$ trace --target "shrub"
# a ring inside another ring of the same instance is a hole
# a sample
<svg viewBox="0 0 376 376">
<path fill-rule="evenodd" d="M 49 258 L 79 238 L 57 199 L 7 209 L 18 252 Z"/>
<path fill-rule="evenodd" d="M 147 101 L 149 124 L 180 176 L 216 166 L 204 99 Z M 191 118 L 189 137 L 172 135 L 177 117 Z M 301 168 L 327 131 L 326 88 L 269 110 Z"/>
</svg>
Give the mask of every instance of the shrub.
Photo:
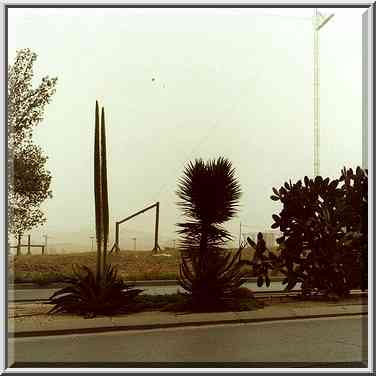
<svg viewBox="0 0 376 376">
<path fill-rule="evenodd" d="M 266 249 L 265 242 L 263 239 L 262 233 L 258 233 L 258 241 L 257 245 L 250 237 L 247 237 L 247 241 L 249 245 L 255 249 L 254 258 L 250 261 L 245 261 L 243 262 L 252 267 L 252 275 L 257 277 L 257 286 L 261 287 L 265 281 L 265 283 L 268 288 L 271 282 L 270 275 L 274 275 L 278 273 L 278 269 L 276 267 L 277 256 L 271 251 Z"/>
<path fill-rule="evenodd" d="M 135 297 L 144 290 L 134 289 L 124 283 L 122 279 L 118 277 L 116 269 L 110 265 L 106 265 L 102 278 L 98 281 L 92 270 L 85 266 L 79 266 L 76 270 L 74 267 L 74 276 L 70 280 L 70 286 L 64 288 L 54 293 L 50 299 L 50 304 L 56 305 L 51 309 L 50 313 L 55 313 L 62 312 L 71 313 L 93 317 L 99 314 L 106 315 L 129 312 L 132 308 Z"/>
<path fill-rule="evenodd" d="M 280 269 L 287 277 L 284 281 L 287 285 L 286 290 L 292 289 L 297 283 L 302 282 L 302 295 L 309 295 L 314 292 L 320 292 L 342 296 L 348 294 L 351 288 L 359 287 L 361 283 L 362 270 L 361 261 L 365 259 L 360 244 L 367 245 L 367 235 L 363 219 L 368 203 L 365 195 L 367 190 L 367 172 L 357 168 L 355 175 L 352 170 L 343 169 L 341 177 L 332 181 L 328 178 L 324 179 L 319 176 L 314 179 L 304 178 L 304 184 L 300 180 L 294 184 L 286 182 L 279 190 L 273 188 L 274 195 L 270 199 L 282 202 L 283 208 L 279 215 L 272 215 L 274 222 L 271 228 L 279 228 L 283 235 L 277 241 L 282 249 L 278 260 L 274 262 L 274 266 Z M 342 181 L 342 186 L 338 187 Z"/>
<path fill-rule="evenodd" d="M 233 217 L 236 213 L 241 191 L 231 162 L 221 157 L 216 160 L 211 160 L 206 163 L 201 159 L 197 159 L 194 163 L 189 162 L 179 183 L 177 194 L 180 200 L 178 204 L 189 221 L 178 224 L 181 237 L 179 244 L 181 252 L 181 262 L 178 280 L 180 285 L 187 291 L 194 310 L 209 310 L 233 304 L 236 300 L 235 293 L 239 288 L 246 273 L 242 269 L 242 264 L 240 260 L 241 249 L 235 254 L 224 249 L 225 243 L 232 238 L 228 231 L 222 227 L 223 223 Z"/>
<path fill-rule="evenodd" d="M 344 260 L 344 267 L 347 273 L 352 276 L 352 285 L 356 288 L 360 287 L 363 290 L 367 289 L 368 281 L 368 170 L 362 170 L 358 166 L 354 173 L 352 169 L 343 169 L 339 180 L 343 183 L 341 190 L 343 194 L 341 202 L 340 213 L 344 227 L 345 235 L 343 241 L 343 247 L 347 248 L 347 253 L 351 256 Z"/>
</svg>

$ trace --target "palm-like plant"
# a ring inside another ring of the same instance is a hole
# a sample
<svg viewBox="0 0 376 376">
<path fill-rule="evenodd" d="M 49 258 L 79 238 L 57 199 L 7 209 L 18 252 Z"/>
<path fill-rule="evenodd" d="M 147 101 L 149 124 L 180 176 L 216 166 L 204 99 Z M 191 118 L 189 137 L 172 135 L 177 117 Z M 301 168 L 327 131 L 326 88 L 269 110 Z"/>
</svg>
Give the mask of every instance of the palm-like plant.
<svg viewBox="0 0 376 376">
<path fill-rule="evenodd" d="M 220 156 L 218 159 L 205 162 L 201 159 L 197 159 L 193 162 L 189 162 L 184 172 L 183 177 L 179 180 L 177 194 L 180 200 L 178 204 L 189 221 L 178 224 L 180 237 L 180 248 L 182 257 L 180 267 L 179 282 L 182 287 L 190 293 L 196 308 L 221 304 L 228 300 L 235 291 L 240 287 L 244 274 L 241 270 L 240 261 L 240 250 L 234 255 L 226 253 L 223 247 L 226 241 L 231 239 L 230 233 L 223 227 L 223 223 L 231 218 L 236 214 L 241 191 L 234 169 L 230 161 Z"/>
</svg>

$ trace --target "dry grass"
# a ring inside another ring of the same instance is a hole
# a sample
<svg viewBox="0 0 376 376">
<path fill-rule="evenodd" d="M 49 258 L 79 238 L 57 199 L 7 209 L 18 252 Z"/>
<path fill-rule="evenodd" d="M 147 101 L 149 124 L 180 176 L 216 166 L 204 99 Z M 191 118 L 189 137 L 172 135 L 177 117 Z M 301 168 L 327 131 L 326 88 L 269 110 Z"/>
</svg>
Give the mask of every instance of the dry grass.
<svg viewBox="0 0 376 376">
<path fill-rule="evenodd" d="M 86 253 L 81 253 L 54 255 L 35 255 L 9 256 L 9 280 L 17 282 L 36 282 L 41 284 L 45 283 L 62 281 L 67 276 L 72 275 L 72 266 L 75 264 L 85 265 L 94 269 L 96 261 L 96 254 L 90 252 Z M 120 275 L 125 279 L 133 281 L 142 280 L 165 279 L 176 279 L 176 274 L 178 270 L 179 260 L 178 251 L 163 252 L 171 255 L 170 257 L 158 256 L 152 256 L 151 252 L 133 251 L 122 251 L 118 254 L 108 255 L 108 262 L 117 267 Z"/>
<path fill-rule="evenodd" d="M 96 252 L 86 252 L 84 253 L 59 254 L 49 255 L 31 255 L 9 256 L 9 272 L 8 274 L 10 282 L 33 282 L 43 285 L 52 282 L 60 282 L 72 274 L 72 267 L 74 264 L 85 265 L 94 270 L 96 262 Z M 179 267 L 179 251 L 170 249 L 162 253 L 171 255 L 170 257 L 158 256 L 152 256 L 151 251 L 121 251 L 120 253 L 108 255 L 108 262 L 117 267 L 120 275 L 126 280 L 131 281 L 177 279 Z M 255 251 L 249 248 L 243 251 L 242 258 L 251 260 Z M 273 271 L 272 276 L 277 274 Z M 252 276 L 251 269 L 250 276 Z"/>
</svg>

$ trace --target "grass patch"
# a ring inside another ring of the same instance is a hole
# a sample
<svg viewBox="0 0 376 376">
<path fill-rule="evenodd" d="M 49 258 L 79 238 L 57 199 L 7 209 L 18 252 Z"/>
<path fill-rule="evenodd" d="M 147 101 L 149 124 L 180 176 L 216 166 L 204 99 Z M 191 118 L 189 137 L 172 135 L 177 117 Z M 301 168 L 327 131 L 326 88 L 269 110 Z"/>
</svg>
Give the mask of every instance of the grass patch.
<svg viewBox="0 0 376 376">
<path fill-rule="evenodd" d="M 9 271 L 8 276 L 9 282 L 22 283 L 28 282 L 36 283 L 42 286 L 55 282 L 64 282 L 66 278 L 72 276 L 72 264 L 84 265 L 94 270 L 96 263 L 96 252 L 87 252 L 85 253 L 60 254 L 48 255 L 33 255 L 9 256 Z M 178 250 L 170 250 L 162 252 L 169 254 L 171 257 L 156 256 L 152 256 L 151 252 L 145 251 L 122 251 L 118 254 L 114 254 L 108 255 L 108 262 L 117 268 L 119 274 L 124 280 L 133 281 L 158 280 L 176 280 L 179 267 L 180 258 Z M 242 259 L 251 259 L 253 256 L 253 250 L 245 249 Z M 252 277 L 251 269 L 249 269 L 249 277 Z M 273 272 L 271 276 L 278 275 L 277 272 Z"/>
<path fill-rule="evenodd" d="M 54 282 L 64 282 L 64 280 L 72 275 L 72 267 L 74 264 L 85 265 L 94 270 L 96 263 L 96 253 L 81 253 L 57 255 L 31 255 L 9 256 L 9 271 L 8 276 L 9 282 L 31 282 L 43 285 Z M 122 251 L 118 254 L 108 255 L 108 262 L 117 268 L 119 274 L 123 279 L 132 281 L 177 279 L 179 260 L 178 251 L 172 251 L 164 252 L 170 254 L 170 257 L 157 256 L 152 256 L 151 252 Z"/>
<path fill-rule="evenodd" d="M 67 274 L 63 274 L 56 272 L 42 272 L 36 271 L 38 272 L 23 272 L 9 273 L 9 282 L 20 283 L 34 283 L 40 286 L 44 286 L 49 284 L 53 282 L 66 282 L 66 278 L 70 276 Z"/>
</svg>

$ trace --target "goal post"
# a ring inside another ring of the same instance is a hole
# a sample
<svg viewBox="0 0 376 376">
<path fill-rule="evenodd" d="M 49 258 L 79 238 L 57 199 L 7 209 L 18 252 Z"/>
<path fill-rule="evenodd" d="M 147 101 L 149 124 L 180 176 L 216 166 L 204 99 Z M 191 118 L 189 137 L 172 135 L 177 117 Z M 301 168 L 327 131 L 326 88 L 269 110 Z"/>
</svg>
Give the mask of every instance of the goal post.
<svg viewBox="0 0 376 376">
<path fill-rule="evenodd" d="M 153 253 L 155 253 L 160 249 L 158 241 L 159 225 L 159 206 L 160 204 L 161 203 L 157 202 L 145 208 L 115 223 L 115 241 L 113 246 L 111 249 L 110 253 L 114 252 L 112 251 L 118 252 L 120 251 L 119 240 L 119 229 L 121 224 L 132 219 L 137 216 L 144 213 L 145 212 L 154 208 L 156 208 L 155 227 L 154 246 L 152 250 Z"/>
</svg>

